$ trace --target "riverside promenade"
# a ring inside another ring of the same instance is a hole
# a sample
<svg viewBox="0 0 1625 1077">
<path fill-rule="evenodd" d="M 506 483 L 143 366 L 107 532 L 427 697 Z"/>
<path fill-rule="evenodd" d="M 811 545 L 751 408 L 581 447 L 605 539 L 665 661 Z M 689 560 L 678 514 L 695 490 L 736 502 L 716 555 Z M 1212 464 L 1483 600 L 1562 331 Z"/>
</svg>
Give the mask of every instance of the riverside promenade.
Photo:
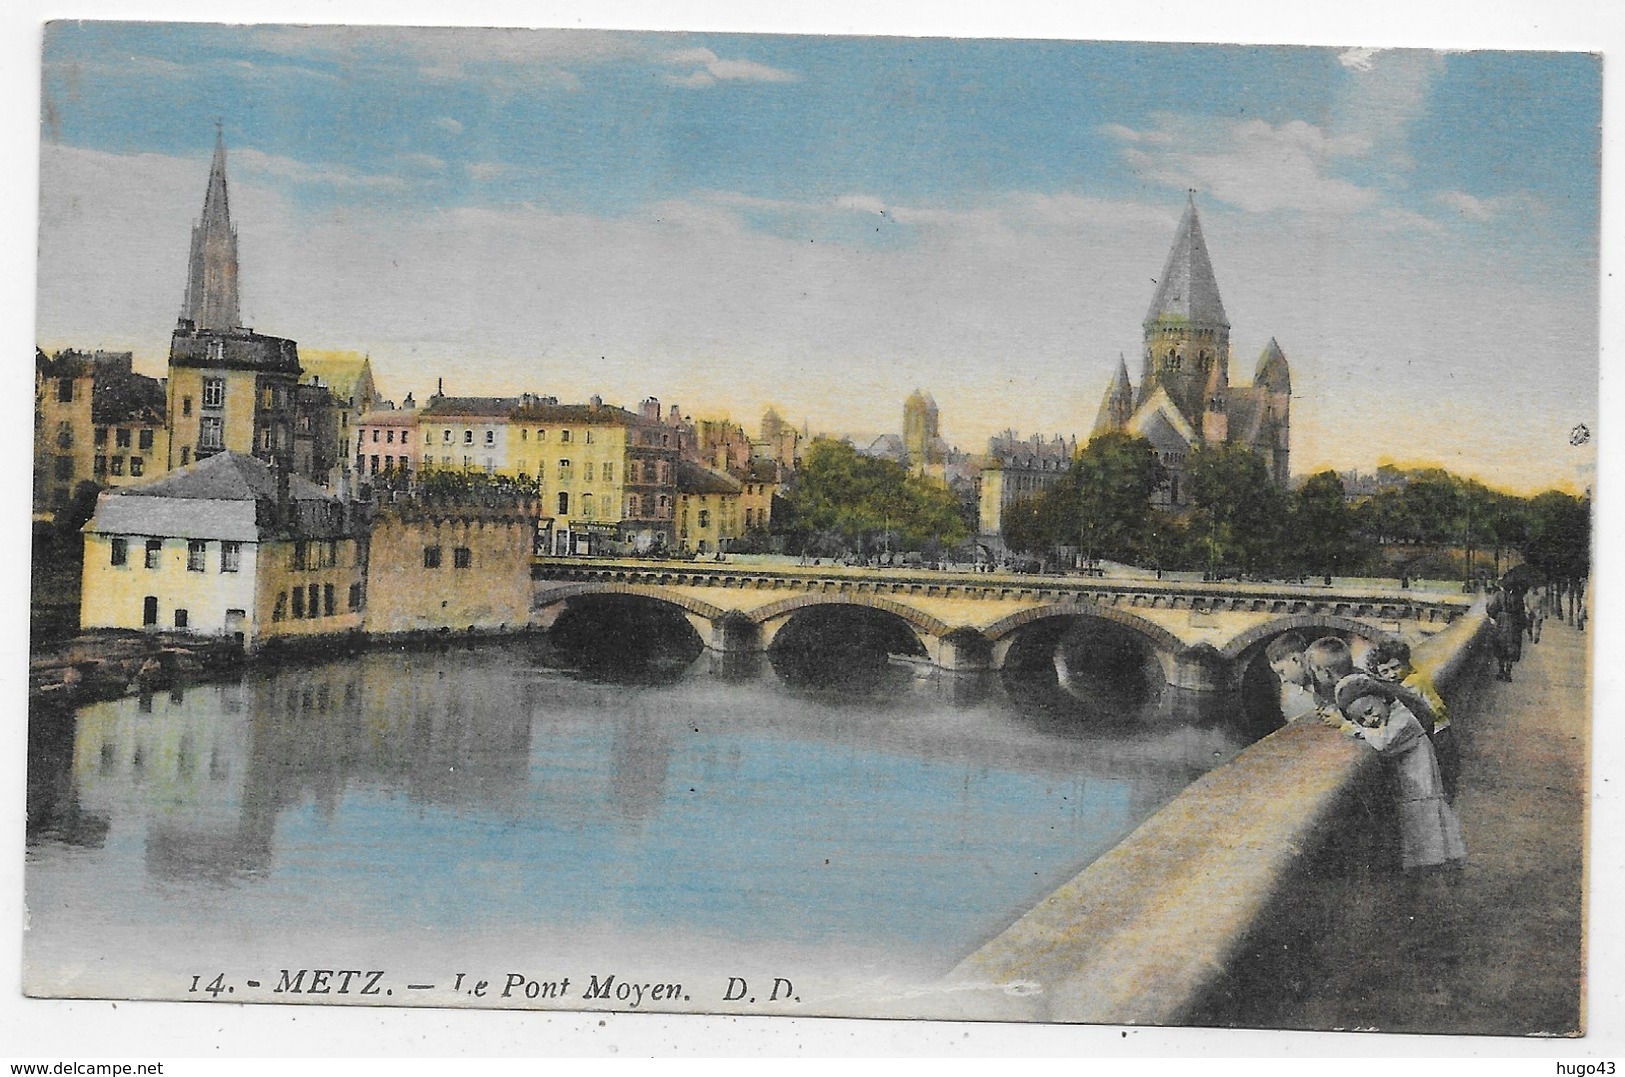
<svg viewBox="0 0 1625 1077">
<path fill-rule="evenodd" d="M 1378 871 L 1333 872 L 1307 881 L 1306 914 L 1290 929 L 1261 936 L 1195 1023 L 1227 1026 L 1535 1036 L 1574 1034 L 1582 1029 L 1584 866 L 1590 709 L 1586 654 L 1591 636 L 1553 618 L 1538 645 L 1527 642 L 1511 683 L 1495 681 L 1488 670 L 1463 679 L 1448 700 L 1463 747 L 1463 769 L 1457 804 L 1470 857 L 1456 879 L 1443 885 L 1411 886 L 1397 874 Z"/>
</svg>

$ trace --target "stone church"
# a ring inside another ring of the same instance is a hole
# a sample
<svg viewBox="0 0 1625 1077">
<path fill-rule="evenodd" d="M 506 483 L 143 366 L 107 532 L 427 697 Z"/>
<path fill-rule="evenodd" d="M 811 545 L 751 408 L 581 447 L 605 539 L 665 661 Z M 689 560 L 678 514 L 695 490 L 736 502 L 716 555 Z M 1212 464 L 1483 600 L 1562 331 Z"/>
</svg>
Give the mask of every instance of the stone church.
<svg viewBox="0 0 1625 1077">
<path fill-rule="evenodd" d="M 1285 486 L 1289 477 L 1290 374 L 1287 358 L 1272 338 L 1257 362 L 1251 386 L 1230 384 L 1230 330 L 1192 196 L 1188 203 L 1143 324 L 1143 366 L 1138 389 L 1131 383 L 1126 362 L 1120 357 L 1118 372 L 1107 389 L 1091 435 L 1120 430 L 1150 440 L 1171 479 L 1156 497 L 1159 504 L 1176 509 L 1191 505 L 1186 469 L 1187 454 L 1198 445 L 1240 444 L 1261 455 L 1275 481 Z"/>
</svg>

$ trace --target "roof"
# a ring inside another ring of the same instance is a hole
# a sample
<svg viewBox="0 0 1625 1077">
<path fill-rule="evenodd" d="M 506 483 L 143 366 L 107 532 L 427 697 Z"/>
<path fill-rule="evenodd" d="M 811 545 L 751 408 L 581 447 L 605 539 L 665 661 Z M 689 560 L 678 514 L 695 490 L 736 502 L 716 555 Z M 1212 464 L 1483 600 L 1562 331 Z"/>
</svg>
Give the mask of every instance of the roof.
<svg viewBox="0 0 1625 1077">
<path fill-rule="evenodd" d="M 1190 198 L 1158 282 L 1158 287 L 1144 322 L 1147 327 L 1163 319 L 1229 327 L 1194 203 Z"/>
<path fill-rule="evenodd" d="M 740 494 L 742 484 L 733 477 L 687 460 L 679 459 L 676 463 L 676 487 L 679 494 Z"/>
<path fill-rule="evenodd" d="M 518 422 L 553 422 L 616 425 L 634 425 L 646 422 L 642 417 L 626 409 L 612 405 L 572 404 L 532 404 L 515 410 L 513 417 Z"/>
<path fill-rule="evenodd" d="M 370 357 L 353 352 L 325 351 L 305 349 L 300 352 L 300 364 L 303 369 L 303 377 L 307 382 L 316 379 L 329 388 L 334 396 L 341 400 L 354 400 L 358 405 L 365 406 L 371 401 L 356 400 L 358 386 L 370 372 Z"/>
<path fill-rule="evenodd" d="M 383 409 L 365 412 L 356 421 L 357 426 L 411 426 L 416 424 L 419 412 L 415 409 L 396 408 L 398 409 Z"/>
<path fill-rule="evenodd" d="M 1291 388 L 1289 364 L 1277 341 L 1272 337 L 1260 357 L 1253 379 L 1253 386 L 1266 388 L 1270 391 L 1290 394 Z"/>
<path fill-rule="evenodd" d="M 1152 394 L 1135 412 L 1129 423 L 1128 431 L 1146 438 L 1160 451 L 1181 451 L 1199 442 L 1198 436 L 1163 386 L 1159 385 Z"/>
<path fill-rule="evenodd" d="M 92 422 L 97 425 L 110 425 L 128 422 L 153 424 L 165 422 L 167 407 L 165 389 L 157 379 L 128 372 L 99 373 L 93 382 L 92 399 Z"/>
<path fill-rule="evenodd" d="M 254 457 L 228 451 L 219 453 L 146 482 L 124 486 L 110 492 L 111 497 L 154 497 L 191 500 L 248 501 L 277 498 L 277 479 L 270 465 Z M 301 501 L 337 501 L 328 491 L 295 474 L 288 476 L 290 498 Z"/>
<path fill-rule="evenodd" d="M 465 416 L 492 417 L 507 417 L 519 408 L 521 399 L 514 397 L 459 397 L 437 396 L 431 398 L 426 406 L 419 410 L 418 414 L 425 418 Z"/>
</svg>

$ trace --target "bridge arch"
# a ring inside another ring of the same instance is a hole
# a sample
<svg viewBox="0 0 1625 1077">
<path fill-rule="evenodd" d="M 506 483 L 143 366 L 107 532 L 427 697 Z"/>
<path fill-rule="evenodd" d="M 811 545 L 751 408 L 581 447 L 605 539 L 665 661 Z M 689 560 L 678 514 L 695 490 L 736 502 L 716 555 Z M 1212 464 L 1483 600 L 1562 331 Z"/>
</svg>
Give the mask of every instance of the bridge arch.
<svg viewBox="0 0 1625 1077">
<path fill-rule="evenodd" d="M 857 606 L 880 610 L 898 616 L 917 632 L 936 638 L 943 637 L 954 631 L 954 626 L 901 602 L 875 595 L 860 593 L 810 593 L 789 597 L 763 606 L 749 612 L 750 619 L 761 627 L 812 606 L 834 605 Z"/>
<path fill-rule="evenodd" d="M 1187 645 L 1165 628 L 1127 611 L 1107 606 L 1099 606 L 1089 603 L 1053 603 L 1020 611 L 1005 617 L 984 628 L 981 633 L 995 646 L 1020 629 L 1036 621 L 1059 617 L 1076 617 L 1095 618 L 1116 623 L 1138 634 L 1158 652 L 1172 656 L 1184 650 Z"/>
<path fill-rule="evenodd" d="M 1301 631 L 1312 642 L 1312 631 L 1317 629 L 1353 634 L 1374 642 L 1398 640 L 1396 635 L 1362 620 L 1330 613 L 1302 613 L 1280 617 L 1245 630 L 1217 650 L 1227 659 L 1235 660 L 1259 642 L 1290 631 Z"/>
<path fill-rule="evenodd" d="M 533 612 L 575 597 L 599 595 L 624 595 L 656 601 L 677 607 L 686 613 L 694 614 L 713 622 L 720 621 L 731 612 L 715 605 L 652 585 L 594 581 L 565 584 L 537 591 L 533 596 L 532 607 Z"/>
</svg>

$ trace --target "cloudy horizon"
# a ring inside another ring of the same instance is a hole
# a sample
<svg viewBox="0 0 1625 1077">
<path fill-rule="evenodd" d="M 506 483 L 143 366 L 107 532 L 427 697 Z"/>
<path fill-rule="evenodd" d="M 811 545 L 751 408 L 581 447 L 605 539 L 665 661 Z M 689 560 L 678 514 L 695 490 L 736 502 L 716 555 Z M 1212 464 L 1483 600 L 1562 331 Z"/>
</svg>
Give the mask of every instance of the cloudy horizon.
<svg viewBox="0 0 1625 1077">
<path fill-rule="evenodd" d="M 368 352 L 386 396 L 423 398 L 440 377 L 458 395 L 534 392 L 631 404 L 646 396 L 753 427 L 766 406 L 831 434 L 899 430 L 903 397 L 921 387 L 940 402 L 944 436 L 974 452 L 998 431 L 1086 436 L 1120 353 L 1138 380 L 1141 324 L 1189 190 L 1193 189 L 1232 329 L 1232 382 L 1246 385 L 1264 345 L 1276 338 L 1293 365 L 1293 471 L 1431 462 L 1516 491 L 1593 485 L 1594 449 L 1569 445 L 1575 423 L 1597 424 L 1599 63 L 1593 55 L 554 31 L 426 30 L 61 23 L 46 32 L 37 339 L 42 346 L 132 350 L 145 371 L 160 375 L 182 292 L 190 227 L 200 210 L 217 116 L 224 123 L 247 324 L 313 349 Z"/>
</svg>

